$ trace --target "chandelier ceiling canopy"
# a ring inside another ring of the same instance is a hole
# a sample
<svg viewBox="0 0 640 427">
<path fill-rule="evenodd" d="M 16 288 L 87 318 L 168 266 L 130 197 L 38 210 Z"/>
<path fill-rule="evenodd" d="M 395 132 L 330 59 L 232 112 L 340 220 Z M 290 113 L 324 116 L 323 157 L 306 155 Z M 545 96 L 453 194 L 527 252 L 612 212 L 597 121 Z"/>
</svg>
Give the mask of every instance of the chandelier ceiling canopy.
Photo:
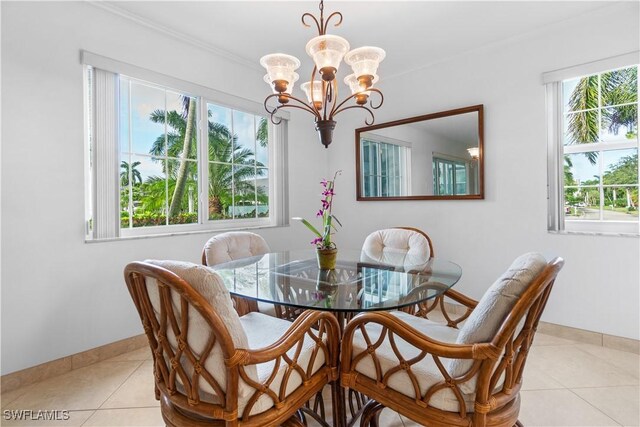
<svg viewBox="0 0 640 427">
<path fill-rule="evenodd" d="M 296 108 L 304 110 L 314 115 L 316 127 L 322 144 L 326 147 L 332 142 L 333 131 L 336 125 L 334 116 L 347 109 L 360 108 L 366 110 L 369 116 L 364 121 L 369 126 L 376 120 L 373 111 L 381 106 L 384 99 L 381 91 L 373 87 L 379 79 L 377 72 L 379 64 L 385 57 L 385 51 L 377 47 L 366 46 L 350 50 L 349 42 L 340 36 L 325 34 L 328 25 L 334 18 L 338 21 L 334 25 L 339 27 L 343 18 L 341 12 L 333 12 L 325 20 L 323 0 L 319 4 L 320 15 L 319 20 L 313 15 L 307 12 L 302 15 L 302 23 L 307 27 L 316 26 L 319 35 L 311 39 L 306 45 L 306 52 L 313 59 L 314 65 L 310 81 L 301 84 L 300 88 L 306 96 L 307 102 L 293 95 L 293 88 L 300 76 L 295 72 L 302 64 L 296 57 L 281 53 L 270 54 L 262 57 L 259 63 L 268 70 L 263 80 L 272 87 L 273 93 L 265 98 L 264 105 L 274 124 L 281 123 L 274 115 L 282 108 Z M 343 79 L 351 93 L 342 100 L 338 102 L 338 80 L 336 75 L 343 60 L 354 71 Z M 379 99 L 374 104 L 370 99 L 371 93 L 376 93 Z M 267 103 L 274 98 L 277 102 L 277 106 L 271 106 Z"/>
</svg>

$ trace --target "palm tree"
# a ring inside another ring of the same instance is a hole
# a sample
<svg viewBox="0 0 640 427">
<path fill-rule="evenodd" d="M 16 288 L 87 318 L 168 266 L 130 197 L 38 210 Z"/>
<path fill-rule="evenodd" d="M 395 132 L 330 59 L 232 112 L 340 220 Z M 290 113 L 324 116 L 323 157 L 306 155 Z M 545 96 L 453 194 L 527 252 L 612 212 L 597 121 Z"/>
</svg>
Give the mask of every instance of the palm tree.
<svg viewBox="0 0 640 427">
<path fill-rule="evenodd" d="M 263 117 L 264 118 L 261 118 L 259 123 L 258 128 L 256 135 L 256 139 L 259 143 L 261 147 L 266 147 L 268 143 L 268 124 L 267 119 Z"/>
<path fill-rule="evenodd" d="M 121 168 L 120 179 L 121 187 L 127 187 L 129 184 L 129 177 L 131 174 L 132 185 L 141 184 L 142 182 L 142 176 L 137 168 L 142 162 L 136 161 L 130 164 L 125 161 L 121 161 Z"/>
<path fill-rule="evenodd" d="M 626 126 L 629 131 L 626 137 L 633 138 L 637 133 L 636 125 L 637 109 L 636 105 L 629 105 L 606 109 L 602 109 L 603 123 L 599 125 L 597 109 L 599 105 L 598 99 L 600 95 L 600 105 L 605 106 L 637 102 L 637 67 L 632 67 L 600 74 L 600 79 L 595 75 L 581 78 L 569 98 L 569 110 L 579 112 L 568 115 L 568 135 L 570 144 L 594 143 L 599 141 L 599 131 L 601 126 L 616 134 L 621 126 Z M 592 164 L 596 164 L 598 152 L 586 152 L 585 155 Z"/>
<path fill-rule="evenodd" d="M 171 200 L 169 211 L 169 217 L 175 216 L 178 212 L 184 193 L 187 181 L 187 175 L 188 167 L 187 160 L 190 155 L 190 151 L 192 143 L 192 134 L 194 137 L 196 101 L 195 98 L 188 98 L 188 104 L 186 107 L 186 127 L 183 144 L 182 154 L 180 160 L 180 167 L 177 176 L 176 185 Z M 187 97 L 183 97 L 183 101 L 185 101 Z"/>
<path fill-rule="evenodd" d="M 196 151 L 196 144 L 197 139 L 194 131 L 195 127 L 196 112 L 197 104 L 195 98 L 186 96 L 182 96 L 182 114 L 180 115 L 175 111 L 168 113 L 165 119 L 165 111 L 161 110 L 154 111 L 149 119 L 155 123 L 166 123 L 173 128 L 166 136 L 168 144 L 167 155 L 173 157 L 179 157 L 179 167 L 176 176 L 176 182 L 169 206 L 168 217 L 175 217 L 179 212 L 187 182 L 189 165 L 188 159 L 192 158 L 191 153 Z M 160 155 L 164 152 L 164 143 L 165 135 L 161 135 L 154 143 L 151 150 L 151 154 Z M 169 162 L 168 166 L 174 166 L 176 162 L 173 160 Z M 173 170 L 165 171 L 168 175 L 172 175 Z M 179 140 L 182 144 L 178 144 Z"/>
<path fill-rule="evenodd" d="M 265 165 L 255 160 L 253 151 L 237 145 L 237 138 L 225 125 L 208 120 L 209 133 L 208 157 L 209 163 L 209 215 L 215 217 L 224 216 L 225 208 L 233 204 L 233 193 L 238 201 L 257 191 L 252 179 L 256 169 Z M 172 158 L 161 164 L 168 180 L 168 190 L 173 194 L 169 209 L 169 217 L 177 215 L 184 206 L 183 197 L 186 186 L 197 181 L 195 157 L 197 140 L 194 130 L 195 114 L 195 101 L 185 96 L 182 115 L 175 111 L 156 110 L 150 115 L 150 120 L 156 123 L 167 124 L 167 133 L 159 136 L 154 142 L 150 150 L 151 155 L 161 157 L 167 156 Z M 165 198 L 160 194 L 161 187 L 150 179 L 150 183 L 148 195 L 152 198 Z M 143 206 L 155 209 L 162 208 L 157 199 L 154 203 L 150 200 Z M 258 176 L 263 173 L 258 169 Z M 192 126 L 190 131 L 188 123 Z"/>
<path fill-rule="evenodd" d="M 252 179 L 254 175 L 262 176 L 262 169 L 255 170 L 254 166 L 259 168 L 265 166 L 260 162 L 255 161 L 253 152 L 249 149 L 237 145 L 237 135 L 232 135 L 228 128 L 222 124 L 209 121 L 209 217 L 215 217 L 224 216 L 225 207 L 233 204 L 232 198 L 234 193 L 236 201 L 248 197 L 252 197 L 256 189 Z"/>
</svg>

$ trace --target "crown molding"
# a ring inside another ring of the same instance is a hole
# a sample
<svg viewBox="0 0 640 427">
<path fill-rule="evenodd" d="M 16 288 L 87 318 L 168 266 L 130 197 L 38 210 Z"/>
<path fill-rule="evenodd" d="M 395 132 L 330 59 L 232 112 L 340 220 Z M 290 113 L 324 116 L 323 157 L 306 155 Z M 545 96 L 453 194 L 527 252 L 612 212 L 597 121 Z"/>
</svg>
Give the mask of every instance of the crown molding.
<svg viewBox="0 0 640 427">
<path fill-rule="evenodd" d="M 153 30 L 175 39 L 212 53 L 218 56 L 255 71 L 262 71 L 262 68 L 256 63 L 241 56 L 224 49 L 218 47 L 212 44 L 178 31 L 169 28 L 149 19 L 126 10 L 110 2 L 99 0 L 85 0 L 86 3 L 126 19 L 137 24 Z"/>
<path fill-rule="evenodd" d="M 400 78 L 410 74 L 425 70 L 434 66 L 452 61 L 478 52 L 489 51 L 520 41 L 529 40 L 572 23 L 574 23 L 586 17 L 600 15 L 604 10 L 609 11 L 624 7 L 628 4 L 635 2 L 628 0 L 613 0 L 594 9 L 584 12 L 575 15 L 556 22 L 549 23 L 533 29 L 496 41 L 491 42 L 425 63 L 421 65 L 390 74 L 380 78 L 380 82 Z M 551 4 L 554 0 L 542 0 Z"/>
</svg>

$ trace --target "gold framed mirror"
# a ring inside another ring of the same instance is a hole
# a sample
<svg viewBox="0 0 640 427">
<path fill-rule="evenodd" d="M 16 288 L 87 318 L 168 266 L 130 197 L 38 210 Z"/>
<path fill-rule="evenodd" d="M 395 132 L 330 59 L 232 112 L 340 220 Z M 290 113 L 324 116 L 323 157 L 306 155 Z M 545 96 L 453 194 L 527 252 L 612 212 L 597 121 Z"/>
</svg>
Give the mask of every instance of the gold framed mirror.
<svg viewBox="0 0 640 427">
<path fill-rule="evenodd" d="M 484 177 L 483 104 L 466 107 L 388 122 L 355 129 L 357 201 L 421 200 L 484 199 Z"/>
</svg>

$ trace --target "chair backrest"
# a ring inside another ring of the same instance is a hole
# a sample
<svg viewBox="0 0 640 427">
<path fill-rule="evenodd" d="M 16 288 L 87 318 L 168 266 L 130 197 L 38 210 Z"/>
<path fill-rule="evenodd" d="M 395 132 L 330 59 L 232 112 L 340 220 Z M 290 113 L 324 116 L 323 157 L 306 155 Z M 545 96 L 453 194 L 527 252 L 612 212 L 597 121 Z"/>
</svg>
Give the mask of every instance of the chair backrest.
<svg viewBox="0 0 640 427">
<path fill-rule="evenodd" d="M 432 242 L 428 235 L 419 229 L 407 227 L 397 227 L 393 228 L 385 229 L 375 231 L 368 235 L 363 244 L 362 250 L 367 256 L 380 262 L 387 260 L 391 263 L 403 263 L 398 257 L 405 256 L 409 256 L 415 259 L 427 259 L 434 256 L 434 252 Z"/>
<path fill-rule="evenodd" d="M 490 342 L 496 335 L 500 327 L 519 299 L 536 277 L 543 271 L 547 264 L 546 259 L 539 253 L 527 253 L 518 257 L 510 266 L 486 291 L 460 330 L 457 340 L 457 344 L 470 344 Z M 450 362 L 450 370 L 453 376 L 459 376 L 470 369 L 472 360 L 455 359 Z"/>
<path fill-rule="evenodd" d="M 481 342 L 490 343 L 490 348 L 485 359 L 469 363 L 465 360 L 453 359 L 449 365 L 450 376 L 459 378 L 463 376 L 470 379 L 459 384 L 464 393 L 475 393 L 476 399 L 474 417 L 485 417 L 487 413 L 494 409 L 505 405 L 516 398 L 520 389 L 523 371 L 539 320 L 545 307 L 556 278 L 564 263 L 563 258 L 556 258 L 547 263 L 540 254 L 528 253 L 516 259 L 511 266 L 492 286 L 485 294 L 467 320 L 458 337 L 458 343 L 475 344 Z M 486 326 L 489 332 L 479 330 Z"/>
<path fill-rule="evenodd" d="M 268 253 L 270 249 L 266 241 L 260 235 L 249 232 L 226 232 L 212 237 L 205 244 L 202 255 L 202 264 L 211 266 L 241 258 L 251 257 Z"/>
<path fill-rule="evenodd" d="M 248 349 L 248 340 L 232 303 L 229 293 L 218 274 L 206 267 L 186 262 L 148 260 L 128 264 L 125 269 L 125 280 L 139 314 L 153 354 L 157 388 L 175 405 L 204 416 L 238 407 L 238 401 L 249 397 L 255 390 L 240 380 L 236 371 L 231 372 L 224 363 L 236 354 L 236 349 Z M 258 378 L 255 366 L 248 366 L 247 374 L 253 381 Z"/>
</svg>

